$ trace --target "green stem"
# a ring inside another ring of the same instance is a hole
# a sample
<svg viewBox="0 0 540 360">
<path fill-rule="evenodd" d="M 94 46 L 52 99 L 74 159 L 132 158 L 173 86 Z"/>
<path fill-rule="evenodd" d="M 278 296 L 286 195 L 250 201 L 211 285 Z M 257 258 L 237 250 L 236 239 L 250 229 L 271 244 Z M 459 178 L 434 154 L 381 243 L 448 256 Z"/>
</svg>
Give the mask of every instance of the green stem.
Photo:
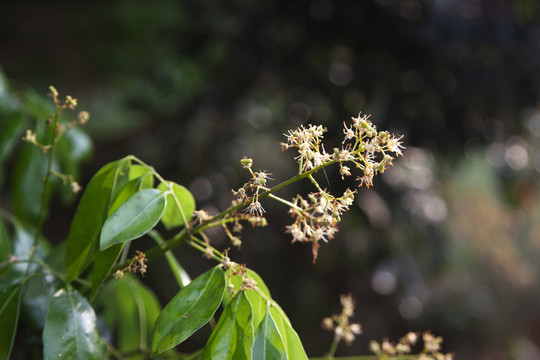
<svg viewBox="0 0 540 360">
<path fill-rule="evenodd" d="M 207 255 L 219 262 L 221 262 L 223 257 L 224 256 L 220 257 L 215 254 L 216 253 L 220 253 L 211 246 L 205 244 L 204 246 L 199 244 L 200 240 L 196 239 L 195 237 L 191 236 L 190 239 L 192 241 L 188 241 L 187 244 L 188 245 L 196 249 L 202 253 Z M 211 250 L 211 252 L 208 251 L 209 247 Z"/>
<path fill-rule="evenodd" d="M 52 172 L 52 166 L 54 158 L 55 152 L 55 140 L 58 135 L 58 126 L 57 126 L 61 111 L 61 107 L 55 101 L 56 107 L 56 112 L 53 118 L 52 125 L 52 137 L 50 143 L 49 155 L 48 159 L 47 170 L 46 175 L 44 181 L 43 192 L 41 202 L 41 206 L 37 226 L 35 230 L 33 242 L 28 259 L 32 259 L 35 255 L 37 250 L 39 236 L 40 236 L 45 219 L 46 211 L 47 193 L 47 189 L 49 185 L 50 179 Z"/>
<path fill-rule="evenodd" d="M 249 200 L 230 207 L 199 225 L 192 228 L 187 232 L 185 228 L 171 239 L 167 240 L 163 246 L 159 245 L 155 246 L 146 252 L 148 260 L 151 260 L 164 254 L 168 250 L 170 250 L 181 244 L 186 242 L 187 238 L 191 235 L 195 235 L 207 228 L 218 225 L 215 223 L 229 214 L 242 208 L 248 205 L 250 202 Z M 337 161 L 332 160 L 311 170 L 298 174 L 287 180 L 273 187 L 259 195 L 259 199 L 268 197 L 279 190 L 307 177 L 327 166 L 337 163 Z M 122 264 L 118 266 L 121 268 Z"/>
<path fill-rule="evenodd" d="M 330 360 L 334 359 L 334 356 L 338 346 L 339 342 L 335 336 L 334 339 L 332 343 L 331 347 L 328 354 L 328 360 Z"/>
<path fill-rule="evenodd" d="M 273 199 L 286 205 L 300 212 L 303 212 L 303 209 L 302 209 L 293 203 L 284 199 L 279 197 L 272 194 L 269 194 L 268 197 Z"/>
<path fill-rule="evenodd" d="M 191 246 L 204 253 L 208 253 L 206 249 L 210 245 L 201 246 L 188 241 L 190 237 L 196 235 L 207 228 L 217 226 L 222 224 L 221 220 L 228 215 L 248 205 L 252 201 L 249 200 L 227 208 L 210 219 L 197 226 L 188 229 L 184 228 L 176 235 L 162 244 L 157 245 L 148 250 L 146 254 L 149 261 L 161 256 L 166 252 L 182 244 L 187 243 Z M 263 193 L 259 195 L 259 199 L 270 197 L 277 198 L 270 195 L 296 182 L 311 176 L 311 175 L 327 166 L 337 163 L 339 161 L 332 160 L 311 170 L 298 174 L 287 180 L 267 190 Z M 154 172 L 153 167 L 149 166 L 139 159 L 131 155 L 127 157 L 149 168 Z M 121 269 L 128 265 L 125 263 L 120 263 L 114 269 Z M 164 179 L 155 172 L 156 176 L 161 181 L 167 183 Z M 214 259 L 221 262 L 221 258 L 213 255 Z M 213 249 L 219 254 L 218 250 Z"/>
</svg>

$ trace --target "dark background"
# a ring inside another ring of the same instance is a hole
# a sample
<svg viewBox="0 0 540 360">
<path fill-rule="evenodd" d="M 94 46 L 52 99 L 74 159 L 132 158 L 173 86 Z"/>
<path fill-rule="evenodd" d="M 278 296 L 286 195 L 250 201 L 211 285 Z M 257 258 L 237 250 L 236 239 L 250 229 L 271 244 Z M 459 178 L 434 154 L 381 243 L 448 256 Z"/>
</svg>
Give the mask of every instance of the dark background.
<svg viewBox="0 0 540 360">
<path fill-rule="evenodd" d="M 295 174 L 294 153 L 281 153 L 278 145 L 284 132 L 301 124 L 322 124 L 328 128 L 328 148 L 340 144 L 342 122 L 361 112 L 370 114 L 378 128 L 405 135 L 406 152 L 385 175 L 376 180 L 374 189 L 360 189 L 356 206 L 345 216 L 336 239 L 322 246 L 317 264 L 312 265 L 310 247 L 290 243 L 283 229 L 291 221 L 282 206 L 264 202 L 270 227 L 245 231 L 241 251 L 232 250 L 231 257 L 258 272 L 291 319 L 310 356 L 322 356 L 329 348 L 332 335 L 319 328 L 321 319 L 339 311 L 339 294 L 350 293 L 357 299 L 356 319 L 365 330 L 352 347 L 340 347 L 338 354 L 366 354 L 369 339 L 396 339 L 408 331 L 430 330 L 444 337 L 444 350 L 456 352 L 456 359 L 534 359 L 540 357 L 539 270 L 540 239 L 538 190 L 540 119 L 540 5 L 534 0 L 476 0 L 276 1 L 220 0 L 148 2 L 123 0 L 75 4 L 67 1 L 23 1 L 0 5 L 0 66 L 15 87 L 29 86 L 44 95 L 49 85 L 79 98 L 79 107 L 93 114 L 87 129 L 95 143 L 93 158 L 81 172 L 83 187 L 95 171 L 108 162 L 132 153 L 155 167 L 165 177 L 191 188 L 199 207 L 216 212 L 229 204 L 232 188 L 238 188 L 249 177 L 237 161 L 245 155 L 254 158 L 254 168 L 269 170 L 278 183 Z M 164 305 L 178 290 L 164 263 L 152 262 L 146 278 Z M 51 238 L 65 238 L 73 209 L 59 203 L 44 232 Z M 187 248 L 175 251 L 193 277 L 212 265 Z M 318 180 L 332 191 L 341 191 L 352 183 L 343 184 L 335 168 Z M 285 197 L 312 190 L 307 184 L 280 193 Z M 210 234 L 219 248 L 229 247 L 222 233 Z M 196 348 L 204 345 L 203 335 L 185 346 Z"/>
</svg>

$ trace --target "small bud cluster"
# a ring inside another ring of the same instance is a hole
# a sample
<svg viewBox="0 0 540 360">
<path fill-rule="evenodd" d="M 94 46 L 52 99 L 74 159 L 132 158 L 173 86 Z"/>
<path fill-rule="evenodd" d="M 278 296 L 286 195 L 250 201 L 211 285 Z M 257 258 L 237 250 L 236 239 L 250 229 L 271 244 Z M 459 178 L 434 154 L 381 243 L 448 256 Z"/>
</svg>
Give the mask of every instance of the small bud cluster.
<svg viewBox="0 0 540 360">
<path fill-rule="evenodd" d="M 63 174 L 52 170 L 52 174 L 60 178 L 61 179 L 63 184 L 65 185 L 69 184 L 73 193 L 79 193 L 83 189 L 77 181 L 75 181 L 73 176 L 69 174 Z"/>
<path fill-rule="evenodd" d="M 147 260 L 146 255 L 144 252 L 137 250 L 135 255 L 129 268 L 130 273 L 139 273 L 143 276 L 144 276 L 147 270 L 147 266 L 146 264 Z"/>
<path fill-rule="evenodd" d="M 232 190 L 233 195 L 237 197 L 232 204 L 234 206 L 240 204 L 249 202 L 243 213 L 235 211 L 227 215 L 226 219 L 233 222 L 232 233 L 225 223 L 223 227 L 233 246 L 241 247 L 241 240 L 238 234 L 242 231 L 243 227 L 240 222 L 247 221 L 254 227 L 262 227 L 267 225 L 267 221 L 263 216 L 265 211 L 259 200 L 259 194 L 261 190 L 265 191 L 269 189 L 266 186 L 267 180 L 274 180 L 270 177 L 272 174 L 262 170 L 255 172 L 251 169 L 254 161 L 250 158 L 245 157 L 239 161 L 244 169 L 248 169 L 251 175 L 250 180 L 237 190 Z"/>
<path fill-rule="evenodd" d="M 393 356 L 400 356 L 411 353 L 411 347 L 415 345 L 418 339 L 418 335 L 414 332 L 410 332 L 401 338 L 397 344 L 392 343 L 385 339 L 380 343 L 372 340 L 369 345 L 370 351 L 376 355 L 380 359 L 384 359 L 393 358 Z M 422 335 L 423 344 L 424 344 L 422 351 L 416 356 L 416 360 L 453 360 L 453 354 L 444 354 L 438 351 L 441 349 L 442 337 L 436 337 L 429 332 L 424 332 Z"/>
<path fill-rule="evenodd" d="M 147 270 L 146 262 L 147 262 L 146 254 L 142 251 L 136 250 L 136 253 L 130 264 L 125 268 L 117 270 L 113 275 L 115 280 L 119 280 L 123 278 L 126 271 L 134 274 L 139 273 L 144 276 Z"/>
<path fill-rule="evenodd" d="M 356 336 L 362 333 L 361 325 L 357 323 L 349 323 L 349 319 L 354 315 L 354 300 L 350 294 L 348 295 L 341 295 L 340 298 L 342 306 L 342 312 L 339 314 L 335 314 L 322 320 L 322 327 L 327 330 L 334 330 L 334 341 L 337 342 L 344 340 L 348 346 L 353 342 Z"/>
</svg>

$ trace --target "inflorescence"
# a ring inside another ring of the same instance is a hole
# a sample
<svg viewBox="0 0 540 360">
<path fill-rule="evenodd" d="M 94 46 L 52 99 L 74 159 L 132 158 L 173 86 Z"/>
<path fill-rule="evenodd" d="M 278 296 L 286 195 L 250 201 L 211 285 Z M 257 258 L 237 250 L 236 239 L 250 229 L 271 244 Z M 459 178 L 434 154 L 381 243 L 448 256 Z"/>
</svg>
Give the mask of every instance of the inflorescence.
<svg viewBox="0 0 540 360">
<path fill-rule="evenodd" d="M 243 213 L 235 211 L 228 215 L 228 221 L 235 221 L 234 233 L 241 228 L 238 220 L 248 220 L 255 226 L 266 225 L 266 220 L 258 223 L 253 218 L 263 219 L 265 211 L 260 201 L 262 195 L 271 197 L 289 206 L 294 222 L 286 227 L 286 232 L 291 234 L 293 242 L 311 242 L 314 263 L 318 255 L 319 241 L 328 242 L 337 231 L 337 223 L 341 220 L 341 216 L 353 203 L 356 190 L 346 189 L 342 196 L 336 197 L 320 187 L 312 174 L 328 165 L 339 164 L 342 179 L 352 175 L 352 167 L 360 170 L 361 175 L 357 177 L 358 186 L 372 187 L 374 176 L 387 170 L 396 156 L 402 156 L 402 137 L 383 131 L 378 131 L 373 123 L 369 120 L 370 116 L 358 114 L 358 117 L 353 117 L 350 125 L 344 122 L 342 146 L 328 153 L 322 142 L 326 127 L 313 125 L 301 126 L 284 134 L 288 141 L 280 143 L 282 151 L 297 147 L 298 154 L 295 158 L 299 165 L 298 174 L 302 178 L 307 177 L 314 185 L 317 191 L 308 194 L 307 199 L 297 194 L 290 202 L 272 194 L 272 189 L 267 187 L 267 182 L 272 174 L 262 170 L 256 172 L 252 171 L 253 160 L 245 157 L 241 160 L 242 166 L 250 171 L 251 179 L 237 190 L 232 190 L 236 198 L 232 206 L 243 204 L 247 205 Z M 225 224 L 225 230 L 235 246 L 241 244 L 238 235 L 233 235 Z"/>
</svg>

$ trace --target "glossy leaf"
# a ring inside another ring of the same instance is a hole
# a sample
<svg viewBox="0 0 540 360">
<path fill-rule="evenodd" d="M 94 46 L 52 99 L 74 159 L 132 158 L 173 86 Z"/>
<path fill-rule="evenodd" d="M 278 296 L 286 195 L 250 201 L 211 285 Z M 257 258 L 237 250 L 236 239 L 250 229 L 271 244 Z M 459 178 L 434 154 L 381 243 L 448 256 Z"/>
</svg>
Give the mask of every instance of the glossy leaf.
<svg viewBox="0 0 540 360">
<path fill-rule="evenodd" d="M 94 176 L 86 187 L 73 218 L 67 240 L 65 259 L 68 281 L 75 279 L 89 264 L 98 248 L 98 238 L 102 225 L 106 218 L 117 169 L 119 163 L 126 160 L 120 160 L 108 164 L 101 168 Z"/>
<path fill-rule="evenodd" d="M 16 331 L 19 314 L 20 304 L 20 297 L 22 284 L 15 284 L 0 290 L 0 317 L 2 325 L 0 327 L 0 359 L 9 359 Z"/>
<path fill-rule="evenodd" d="M 133 195 L 112 214 L 107 219 L 103 225 L 100 238 L 100 249 L 103 250 L 114 244 L 121 243 L 138 238 L 149 232 L 157 223 L 160 219 L 165 209 L 166 204 L 165 195 L 162 191 L 155 189 L 144 189 Z"/>
<path fill-rule="evenodd" d="M 69 292 L 62 289 L 57 292 L 51 300 L 43 332 L 44 355 L 44 359 L 75 358 L 83 360 L 86 359 L 100 359 L 104 356 L 102 343 L 97 330 L 97 319 L 93 309 L 84 297 L 80 295 L 75 291 Z"/>
<path fill-rule="evenodd" d="M 139 191 L 139 187 L 140 183 L 139 179 L 133 179 L 126 183 L 117 194 L 113 201 L 111 203 L 109 207 L 108 214 L 109 216 L 117 210 L 122 205 L 132 196 Z"/>
<path fill-rule="evenodd" d="M 157 319 L 153 333 L 152 348 L 152 354 L 156 355 L 166 350 L 173 348 L 188 338 L 210 320 L 221 303 L 226 287 L 226 281 L 225 274 L 219 267 L 215 267 L 196 278 L 187 286 L 182 289 L 164 308 Z"/>
<path fill-rule="evenodd" d="M 171 228 L 184 225 L 186 219 L 188 222 L 195 210 L 195 200 L 192 194 L 185 187 L 172 182 L 167 183 L 172 186 L 173 191 L 178 201 L 177 204 L 172 194 L 168 194 L 167 199 L 167 207 L 161 220 L 167 229 L 171 229 Z M 168 186 L 161 182 L 157 188 L 163 191 L 168 191 Z M 179 203 L 181 210 L 180 210 L 178 205 Z"/>
<path fill-rule="evenodd" d="M 278 329 L 286 349 L 287 357 L 288 359 L 303 360 L 303 359 L 307 360 L 308 358 L 305 352 L 302 344 L 295 330 L 293 329 L 289 320 L 281 308 L 274 302 L 272 302 L 272 306 L 270 308 L 270 312 L 273 319 Z"/>
<path fill-rule="evenodd" d="M 110 202 L 108 213 L 110 215 L 115 211 L 134 194 L 141 189 L 149 188 L 153 186 L 153 176 L 146 167 L 138 165 L 130 165 L 127 174 L 127 178 L 124 174 L 120 175 L 122 177 L 120 181 L 117 170 L 116 181 L 118 181 L 115 187 L 121 187 L 120 191 L 116 192 L 116 196 L 114 200 Z M 112 267 L 117 260 L 123 248 L 123 244 L 116 244 L 101 252 L 99 256 L 95 257 L 91 276 L 92 290 L 91 299 L 95 296 L 103 281 L 109 273 Z M 125 182 L 126 179 L 130 181 Z"/>
<path fill-rule="evenodd" d="M 202 356 L 202 360 L 211 360 L 215 359 L 224 360 L 233 360 L 252 359 L 252 350 L 254 339 L 253 317 L 251 305 L 244 291 L 240 291 L 232 300 L 229 306 L 225 309 L 211 335 L 204 349 Z"/>
<path fill-rule="evenodd" d="M 119 190 L 111 201 L 109 208 L 108 215 L 110 215 L 114 212 L 134 194 L 139 190 L 151 188 L 153 185 L 153 175 L 149 173 L 149 169 L 140 165 L 131 165 L 129 169 L 127 180 L 124 182 Z"/>
<path fill-rule="evenodd" d="M 267 304 L 267 310 L 263 319 L 256 330 L 253 351 L 253 359 L 269 360 L 270 359 L 287 359 L 287 354 L 284 343 L 276 324 L 271 314 L 269 301 Z"/>
<path fill-rule="evenodd" d="M 12 237 L 12 246 L 13 256 L 20 260 L 25 260 L 29 258 L 32 249 L 34 238 L 34 234 L 32 230 L 25 227 L 18 222 L 13 222 L 14 230 Z M 26 261 L 21 261 L 13 264 L 9 272 L 4 280 L 8 283 L 12 282 L 19 281 L 29 274 L 33 272 L 39 267 L 34 262 L 33 264 Z M 47 254 L 49 250 L 49 247 L 41 237 L 38 242 L 37 251 L 35 255 L 40 258 L 44 258 Z"/>
</svg>

